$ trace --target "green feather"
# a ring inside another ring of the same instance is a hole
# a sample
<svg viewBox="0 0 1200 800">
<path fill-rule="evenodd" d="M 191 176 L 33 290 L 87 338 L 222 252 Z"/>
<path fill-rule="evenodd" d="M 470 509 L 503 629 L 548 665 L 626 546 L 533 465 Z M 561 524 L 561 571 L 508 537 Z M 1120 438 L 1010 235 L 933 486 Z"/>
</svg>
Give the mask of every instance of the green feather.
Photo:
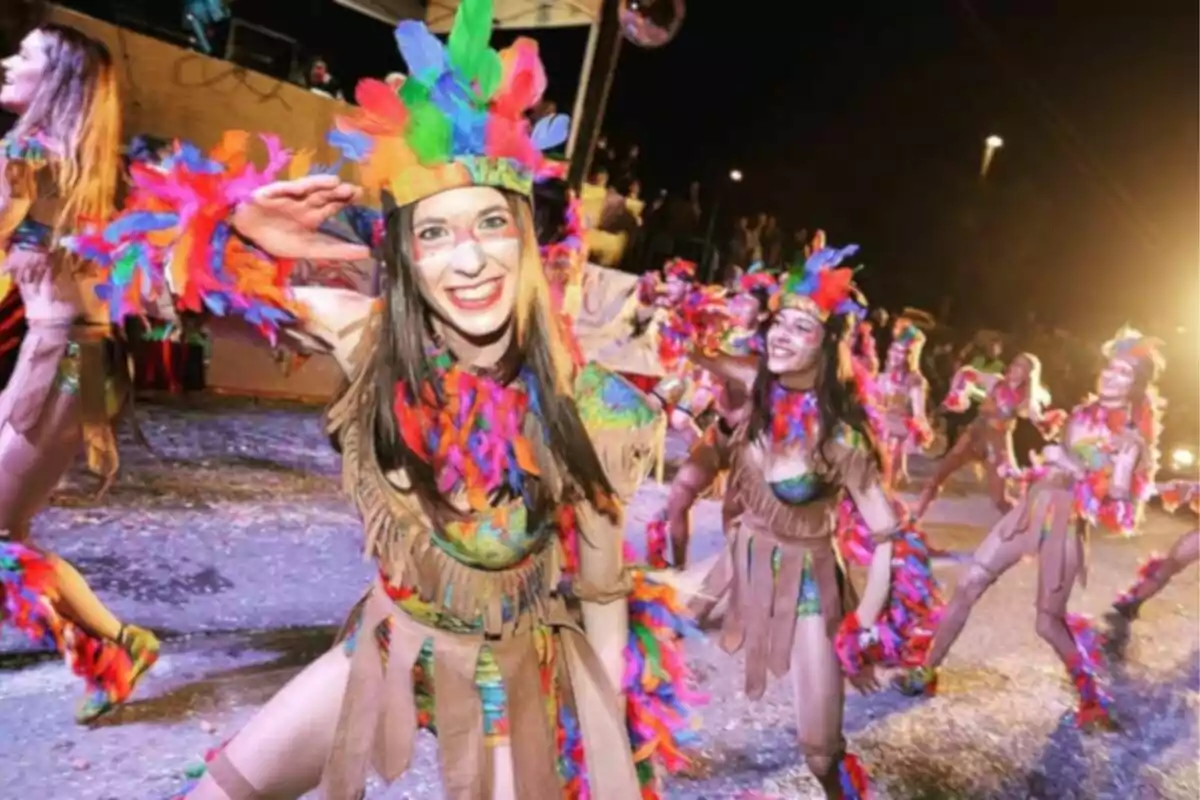
<svg viewBox="0 0 1200 800">
<path fill-rule="evenodd" d="M 493 7 L 492 0 L 463 0 L 456 11 L 455 20 L 449 36 L 447 50 L 450 62 L 458 73 L 469 81 L 475 79 L 484 53 L 488 51 L 492 25 Z"/>
<path fill-rule="evenodd" d="M 500 85 L 502 78 L 502 63 L 499 54 L 489 48 L 481 59 L 478 75 L 479 93 L 480 100 L 486 103 L 493 98 Z"/>
<path fill-rule="evenodd" d="M 451 122 L 432 104 L 426 102 L 410 108 L 410 119 L 406 134 L 407 143 L 422 164 L 434 164 L 445 160 L 450 150 L 451 138 Z"/>
<path fill-rule="evenodd" d="M 665 679 L 669 678 L 662 665 L 662 660 L 659 643 L 652 633 L 644 625 L 632 625 L 632 630 L 641 643 L 646 653 L 646 662 L 653 674 L 660 679 Z"/>
</svg>

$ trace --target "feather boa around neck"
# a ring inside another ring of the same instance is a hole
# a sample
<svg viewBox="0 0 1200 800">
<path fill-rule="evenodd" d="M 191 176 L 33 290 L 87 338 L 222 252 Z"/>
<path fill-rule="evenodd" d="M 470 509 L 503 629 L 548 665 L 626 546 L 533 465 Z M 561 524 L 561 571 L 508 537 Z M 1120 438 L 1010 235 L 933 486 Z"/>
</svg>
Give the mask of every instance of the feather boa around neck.
<svg viewBox="0 0 1200 800">
<path fill-rule="evenodd" d="M 461 368 L 447 350 L 435 350 L 427 358 L 433 374 L 415 393 L 404 381 L 397 382 L 394 410 L 400 435 L 411 452 L 434 469 L 438 491 L 449 497 L 464 492 L 472 511 L 488 510 L 497 492 L 528 499 L 526 477 L 540 474 L 531 445 L 524 432 L 527 413 L 541 414 L 532 375 L 525 368 L 507 385 L 492 377 Z"/>
<path fill-rule="evenodd" d="M 793 391 L 777 384 L 771 388 L 771 433 L 772 441 L 778 444 L 796 444 L 815 437 L 820 419 L 817 396 L 814 390 Z"/>
</svg>

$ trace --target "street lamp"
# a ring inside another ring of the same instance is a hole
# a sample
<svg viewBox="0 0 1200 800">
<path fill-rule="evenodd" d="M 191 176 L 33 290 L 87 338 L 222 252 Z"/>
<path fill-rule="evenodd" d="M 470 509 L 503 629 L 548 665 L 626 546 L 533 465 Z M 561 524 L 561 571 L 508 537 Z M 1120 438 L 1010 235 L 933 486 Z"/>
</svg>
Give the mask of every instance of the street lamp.
<svg viewBox="0 0 1200 800">
<path fill-rule="evenodd" d="M 1004 143 L 1002 138 L 998 135 L 992 134 L 987 137 L 984 142 L 985 146 L 981 167 L 980 176 L 981 180 L 985 178 L 996 151 L 1002 147 Z"/>
<path fill-rule="evenodd" d="M 730 180 L 736 183 L 741 182 L 743 178 L 743 173 L 737 169 L 733 169 L 729 174 Z"/>
</svg>

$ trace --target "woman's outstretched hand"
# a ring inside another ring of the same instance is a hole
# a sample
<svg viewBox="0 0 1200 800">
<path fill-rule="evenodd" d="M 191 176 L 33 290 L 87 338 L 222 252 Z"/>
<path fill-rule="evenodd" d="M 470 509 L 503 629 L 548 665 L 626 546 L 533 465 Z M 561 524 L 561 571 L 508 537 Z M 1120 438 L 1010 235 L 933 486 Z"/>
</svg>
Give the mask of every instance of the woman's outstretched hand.
<svg viewBox="0 0 1200 800">
<path fill-rule="evenodd" d="M 295 180 L 274 182 L 255 191 L 250 200 L 240 204 L 234 212 L 232 223 L 238 233 L 269 254 L 278 258 L 305 259 L 323 261 L 349 261 L 370 258 L 370 249 L 365 245 L 346 242 L 318 231 L 321 225 L 360 196 L 360 188 L 342 181 L 337 175 L 314 175 Z"/>
</svg>

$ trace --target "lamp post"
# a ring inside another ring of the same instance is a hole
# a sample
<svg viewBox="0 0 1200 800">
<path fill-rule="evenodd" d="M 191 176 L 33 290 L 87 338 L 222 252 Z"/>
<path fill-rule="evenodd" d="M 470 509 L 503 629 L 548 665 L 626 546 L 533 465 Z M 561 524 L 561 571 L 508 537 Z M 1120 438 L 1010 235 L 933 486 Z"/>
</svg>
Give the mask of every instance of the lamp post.
<svg viewBox="0 0 1200 800">
<path fill-rule="evenodd" d="M 711 253 L 713 235 L 719 210 L 719 205 L 723 192 L 723 185 L 715 192 L 712 210 L 706 232 L 702 254 L 704 261 L 702 272 L 710 282 L 715 276 L 709 273 L 715 272 L 712 268 L 714 260 Z M 735 168 L 728 173 L 729 182 L 736 184 L 742 182 L 744 176 L 740 170 Z"/>
<path fill-rule="evenodd" d="M 981 179 L 986 179 L 987 173 L 995 154 L 1004 144 L 1003 139 L 999 136 L 994 134 L 988 136 L 984 142 L 984 150 L 981 167 L 980 176 Z"/>
</svg>

